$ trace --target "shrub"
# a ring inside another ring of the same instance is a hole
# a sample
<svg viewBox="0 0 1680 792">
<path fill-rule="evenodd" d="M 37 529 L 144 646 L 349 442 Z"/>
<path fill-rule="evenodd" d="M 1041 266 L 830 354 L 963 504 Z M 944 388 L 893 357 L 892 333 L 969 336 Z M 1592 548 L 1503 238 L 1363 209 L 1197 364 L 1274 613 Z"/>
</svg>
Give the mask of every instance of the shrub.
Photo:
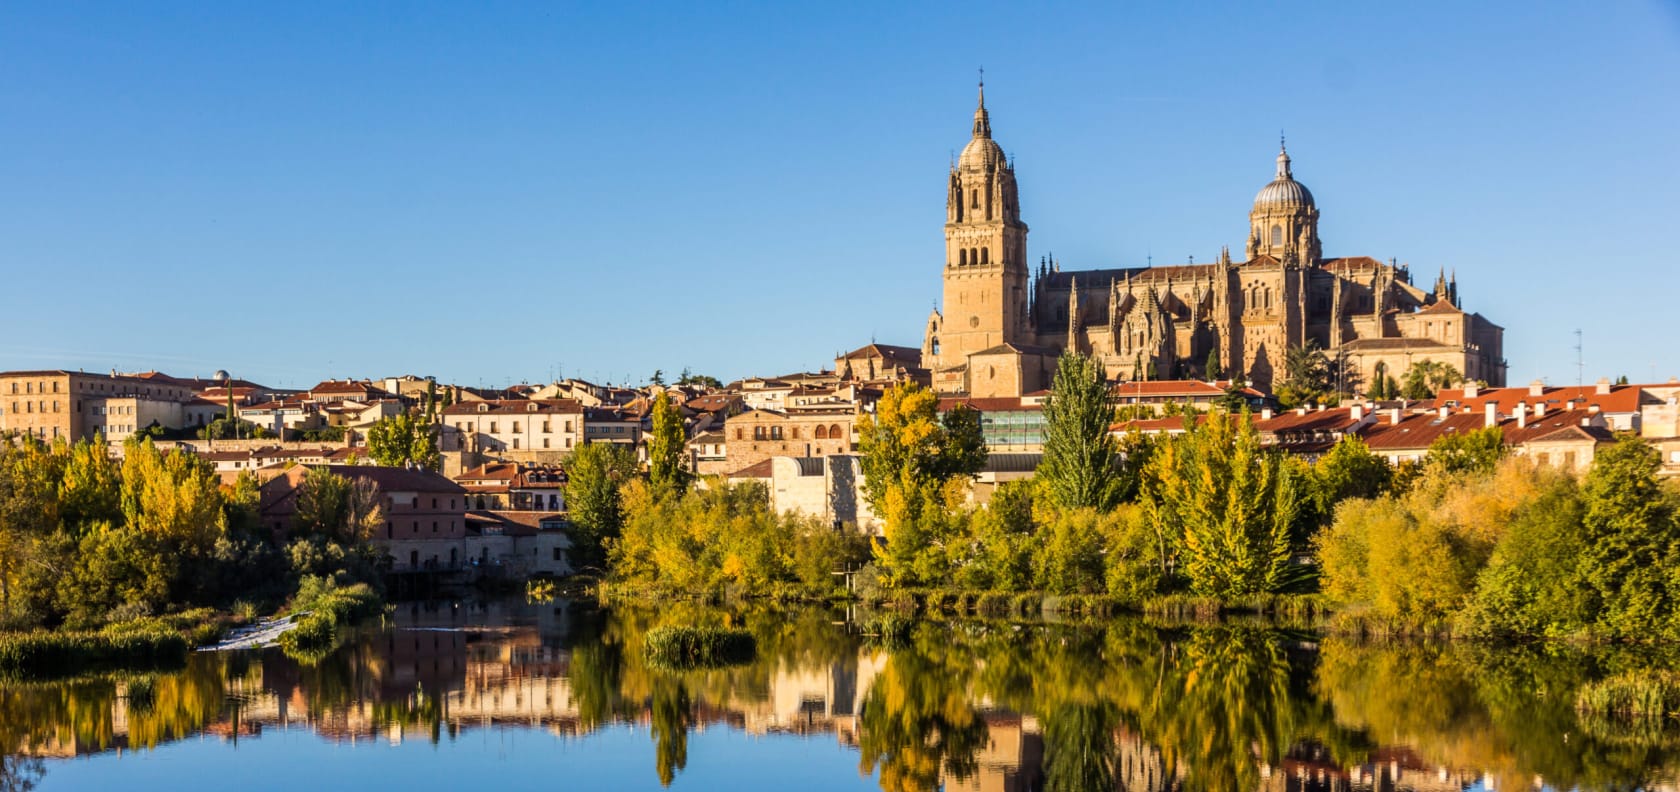
<svg viewBox="0 0 1680 792">
<path fill-rule="evenodd" d="M 711 627 L 675 626 L 655 628 L 647 632 L 644 638 L 644 653 L 650 663 L 674 669 L 720 667 L 751 662 L 756 652 L 756 641 L 750 632 L 742 629 Z"/>
<path fill-rule="evenodd" d="M 1013 610 L 1013 602 L 1014 596 L 1009 593 L 993 591 L 979 594 L 976 600 L 975 607 L 976 612 L 982 615 L 993 616 L 1009 615 Z"/>
</svg>

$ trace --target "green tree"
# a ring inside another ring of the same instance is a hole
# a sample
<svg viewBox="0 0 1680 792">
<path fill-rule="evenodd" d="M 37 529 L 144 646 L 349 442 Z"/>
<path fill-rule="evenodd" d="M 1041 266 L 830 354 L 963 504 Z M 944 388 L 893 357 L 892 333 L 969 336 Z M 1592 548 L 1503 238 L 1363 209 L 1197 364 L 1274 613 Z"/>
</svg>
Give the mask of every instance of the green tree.
<svg viewBox="0 0 1680 792">
<path fill-rule="evenodd" d="M 58 490 L 62 518 L 66 526 L 77 533 L 82 525 L 95 521 L 112 521 L 120 518 L 120 465 L 107 451 L 102 439 L 79 441 L 69 449 Z"/>
<path fill-rule="evenodd" d="M 1658 451 L 1638 437 L 1627 437 L 1597 453 L 1581 488 L 1585 511 L 1581 521 L 1586 552 L 1581 556 L 1582 577 L 1599 598 L 1598 624 L 1608 633 L 1621 638 L 1680 637 L 1680 590 L 1675 589 L 1674 565 L 1680 561 L 1680 526 L 1677 522 L 1675 496 L 1661 487 L 1657 476 L 1661 465 Z"/>
<path fill-rule="evenodd" d="M 1374 367 L 1371 387 L 1366 393 L 1366 398 L 1372 400 L 1385 400 L 1393 398 L 1397 395 L 1388 389 L 1390 379 L 1387 374 L 1387 364 L 1379 361 Z"/>
<path fill-rule="evenodd" d="M 412 464 L 427 470 L 437 470 L 441 465 L 441 455 L 438 448 L 436 428 L 429 413 L 406 412 L 382 419 L 368 429 L 367 438 L 369 455 L 378 465 L 394 467 Z"/>
<path fill-rule="evenodd" d="M 1375 498 L 1386 492 L 1393 477 L 1393 471 L 1387 460 L 1373 453 L 1358 435 L 1347 434 L 1313 465 L 1314 486 L 1313 491 L 1317 514 L 1326 520 L 1331 517 L 1337 504 L 1348 498 Z"/>
<path fill-rule="evenodd" d="M 655 397 L 652 413 L 652 428 L 647 440 L 649 459 L 649 479 L 656 490 L 663 493 L 680 494 L 688 487 L 689 473 L 685 464 L 686 435 L 682 419 L 669 394 L 661 393 Z"/>
<path fill-rule="evenodd" d="M 1247 386 L 1239 380 L 1233 379 L 1225 389 L 1221 396 L 1215 399 L 1211 406 L 1233 413 L 1239 412 L 1249 406 L 1247 390 Z"/>
<path fill-rule="evenodd" d="M 61 474 L 62 460 L 44 445 L 32 439 L 25 438 L 20 440 L 0 440 L 0 620 L 13 615 L 14 597 L 28 572 L 38 561 L 42 542 L 59 527 L 59 499 L 56 491 Z"/>
<path fill-rule="evenodd" d="M 219 480 L 211 464 L 179 448 L 165 454 L 158 451 L 149 439 L 137 442 L 131 438 L 125 445 L 121 474 L 120 501 L 124 528 L 158 538 L 178 551 L 195 552 L 207 550 L 225 531 Z"/>
<path fill-rule="evenodd" d="M 1324 403 L 1335 390 L 1335 369 L 1332 362 L 1314 340 L 1309 340 L 1306 344 L 1288 348 L 1285 357 L 1285 376 L 1283 384 L 1278 387 L 1275 394 L 1281 407 L 1290 409 L 1311 403 Z"/>
<path fill-rule="evenodd" d="M 371 539 L 378 527 L 384 523 L 384 512 L 378 488 L 366 478 L 352 479 L 323 470 L 308 470 L 296 494 L 297 505 L 296 524 L 300 533 L 317 535 L 345 545 L 357 545 Z"/>
<path fill-rule="evenodd" d="M 682 371 L 677 383 L 679 385 L 687 385 L 698 386 L 713 389 L 722 389 L 723 383 L 713 376 L 693 374 L 689 368 L 685 367 Z"/>
<path fill-rule="evenodd" d="M 1122 484 L 1116 462 L 1117 448 L 1109 429 L 1114 413 L 1110 404 L 1108 388 L 1098 360 L 1075 353 L 1065 353 L 1059 360 L 1050 396 L 1044 407 L 1045 421 L 1043 458 L 1037 474 L 1053 504 L 1068 509 L 1086 507 L 1106 509 L 1117 503 L 1122 493 Z"/>
<path fill-rule="evenodd" d="M 665 381 L 663 371 L 657 368 L 650 378 L 650 384 L 657 386 L 661 386 L 665 385 Z"/>
<path fill-rule="evenodd" d="M 1427 359 L 1413 363 L 1403 377 L 1400 392 L 1401 397 L 1411 400 L 1432 399 L 1441 388 L 1449 387 L 1464 380 L 1463 374 L 1450 364 Z"/>
<path fill-rule="evenodd" d="M 1304 492 L 1301 483 L 1277 453 L 1261 448 L 1258 434 L 1246 411 L 1238 417 L 1215 411 L 1199 427 L 1187 419 L 1185 432 L 1156 448 L 1144 475 L 1143 498 L 1151 517 L 1174 542 L 1183 559 L 1182 571 L 1198 594 L 1227 597 L 1279 591 L 1291 582 L 1288 575 L 1292 531 Z"/>
<path fill-rule="evenodd" d="M 988 453 L 985 443 L 979 411 L 964 403 L 958 403 L 941 416 L 941 426 L 944 438 L 944 446 L 938 460 L 936 475 L 941 478 L 969 477 L 984 468 Z"/>
<path fill-rule="evenodd" d="M 886 523 L 886 544 L 878 556 L 890 578 L 899 583 L 927 579 L 943 571 L 944 547 L 952 524 L 950 517 L 959 495 L 954 488 L 978 471 L 985 457 L 976 450 L 984 447 L 973 435 L 978 432 L 978 422 L 961 417 L 951 419 L 950 429 L 938 417 L 936 395 L 912 381 L 890 388 L 877 403 L 874 414 L 863 414 L 858 421 L 859 445 L 865 498 Z M 952 437 L 952 428 L 964 436 Z"/>
<path fill-rule="evenodd" d="M 604 565 L 608 544 L 619 535 L 623 527 L 624 515 L 620 487 L 635 474 L 635 459 L 631 452 L 619 444 L 607 443 L 590 443 L 579 448 L 570 456 L 565 496 L 573 525 L 571 559 L 574 570 L 599 569 Z"/>
<path fill-rule="evenodd" d="M 1205 378 L 1210 381 L 1216 381 L 1223 377 L 1223 370 L 1220 363 L 1220 357 L 1218 349 L 1210 349 L 1205 362 L 1204 367 Z"/>
<path fill-rule="evenodd" d="M 1445 434 L 1431 444 L 1425 459 L 1425 471 L 1435 475 L 1456 476 L 1468 474 L 1487 474 L 1493 471 L 1505 453 L 1502 428 L 1495 426 L 1475 430 L 1462 434 Z"/>
</svg>

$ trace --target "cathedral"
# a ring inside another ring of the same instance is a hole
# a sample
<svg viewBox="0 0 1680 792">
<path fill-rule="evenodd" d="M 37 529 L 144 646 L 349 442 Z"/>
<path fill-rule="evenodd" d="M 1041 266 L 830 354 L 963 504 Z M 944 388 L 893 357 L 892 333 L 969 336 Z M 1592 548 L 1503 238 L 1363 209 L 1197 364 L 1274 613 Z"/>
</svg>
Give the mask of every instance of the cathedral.
<svg viewBox="0 0 1680 792">
<path fill-rule="evenodd" d="M 1211 263 L 1072 271 L 1043 256 L 1035 268 L 1028 258 L 1027 225 L 1022 221 L 1014 166 L 993 137 L 982 84 L 970 140 L 949 172 L 942 303 L 928 318 L 921 356 L 937 391 L 975 396 L 1014 396 L 1048 388 L 1057 357 L 1066 349 L 1096 356 L 1114 380 L 1206 378 L 1215 370 L 1267 390 L 1282 382 L 1288 349 L 1313 344 L 1343 362 L 1343 390 L 1360 393 L 1380 377 L 1402 378 L 1411 365 L 1427 360 L 1452 365 L 1468 379 L 1502 387 L 1505 377 L 1501 327 L 1462 308 L 1456 280 L 1443 271 L 1429 290 L 1414 285 L 1407 266 L 1363 256 L 1326 258 L 1321 249 L 1318 208 L 1310 191 L 1294 177 L 1288 152 L 1280 146 L 1274 179 L 1260 190 L 1251 208 L 1244 260 L 1234 260 L 1227 248 Z"/>
</svg>

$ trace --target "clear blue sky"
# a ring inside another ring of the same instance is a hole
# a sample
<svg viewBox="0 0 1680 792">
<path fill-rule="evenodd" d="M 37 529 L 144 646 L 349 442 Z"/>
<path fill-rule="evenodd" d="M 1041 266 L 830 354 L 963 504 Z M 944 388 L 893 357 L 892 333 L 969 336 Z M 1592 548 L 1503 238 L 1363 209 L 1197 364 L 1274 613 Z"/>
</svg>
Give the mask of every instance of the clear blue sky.
<svg viewBox="0 0 1680 792">
<path fill-rule="evenodd" d="M 1466 306 L 1506 326 L 1511 380 L 1575 381 L 1574 328 L 1584 329 L 1587 377 L 1680 375 L 1676 298 L 1680 296 L 1680 8 L 1671 2 L 1595 3 L 962 4 L 22 3 L 0 4 L 0 267 L 14 286 L 0 309 L 0 367 L 145 368 L 200 375 L 221 367 L 263 382 L 299 386 L 330 376 L 414 373 L 494 385 L 566 374 L 616 381 L 691 368 L 723 378 L 817 368 L 868 340 L 919 345 L 922 322 L 939 293 L 946 166 L 969 135 L 976 67 L 984 65 L 995 136 L 1017 159 L 1031 258 L 1053 250 L 1068 269 L 1212 259 L 1223 244 L 1241 251 L 1252 196 L 1271 176 L 1279 128 L 1287 131 L 1296 174 L 1317 196 L 1326 254 L 1397 257 L 1428 283 L 1439 267 L 1456 268 Z"/>
</svg>

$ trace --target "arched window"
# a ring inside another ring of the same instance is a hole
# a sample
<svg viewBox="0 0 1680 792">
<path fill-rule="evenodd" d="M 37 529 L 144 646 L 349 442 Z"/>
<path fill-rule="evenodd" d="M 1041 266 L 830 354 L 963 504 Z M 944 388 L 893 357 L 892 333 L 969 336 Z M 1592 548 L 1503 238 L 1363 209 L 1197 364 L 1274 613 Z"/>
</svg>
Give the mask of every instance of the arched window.
<svg viewBox="0 0 1680 792">
<path fill-rule="evenodd" d="M 827 427 L 819 424 L 815 429 L 814 438 L 820 440 L 828 439 Z"/>
<path fill-rule="evenodd" d="M 976 209 L 980 209 L 980 191 L 977 189 L 972 191 L 972 199 L 971 208 Z"/>
<path fill-rule="evenodd" d="M 830 438 L 833 439 L 842 439 L 843 436 L 841 432 L 841 428 L 836 424 L 830 426 L 829 430 Z"/>
<path fill-rule="evenodd" d="M 959 252 L 959 266 L 966 266 L 968 263 L 967 249 L 961 249 Z"/>
<path fill-rule="evenodd" d="M 1281 225 L 1274 225 L 1272 231 L 1272 240 L 1271 244 L 1274 246 L 1281 246 L 1283 243 L 1283 230 Z"/>
<path fill-rule="evenodd" d="M 983 265 L 989 265 L 989 248 L 981 248 L 981 258 L 980 263 Z"/>
<path fill-rule="evenodd" d="M 930 345 L 931 353 L 936 356 L 940 354 L 940 343 L 936 336 L 931 341 Z"/>
</svg>

